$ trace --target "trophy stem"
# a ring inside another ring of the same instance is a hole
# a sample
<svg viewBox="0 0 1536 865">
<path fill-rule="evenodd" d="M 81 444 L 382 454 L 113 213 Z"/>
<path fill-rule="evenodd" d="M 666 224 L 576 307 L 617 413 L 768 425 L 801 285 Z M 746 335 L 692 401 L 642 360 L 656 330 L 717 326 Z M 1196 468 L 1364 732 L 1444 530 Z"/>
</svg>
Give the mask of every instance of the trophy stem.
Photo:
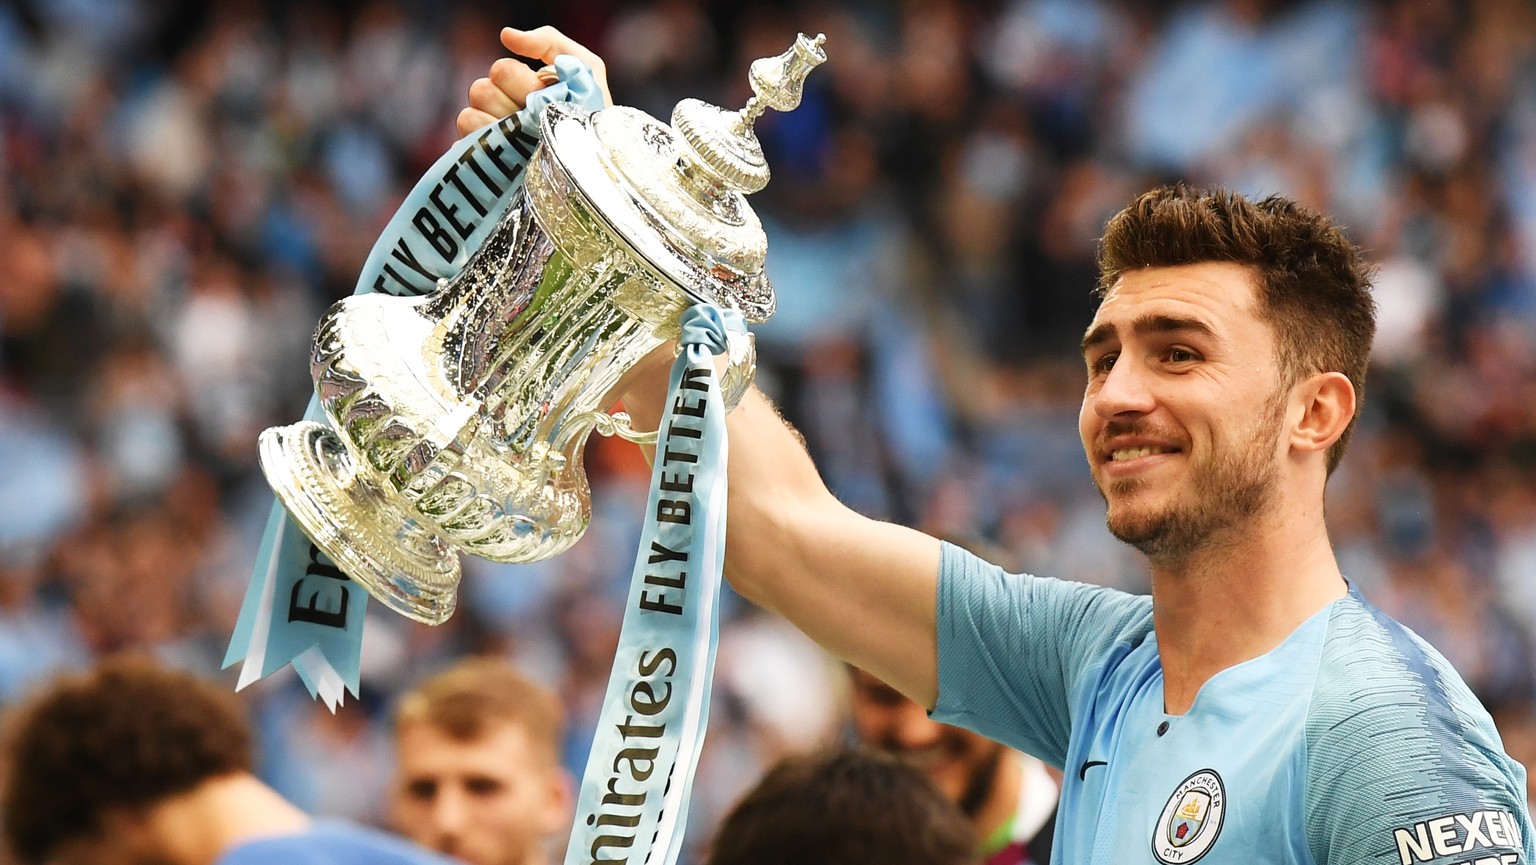
<svg viewBox="0 0 1536 865">
<path fill-rule="evenodd" d="M 733 128 L 738 135 L 743 135 L 754 126 L 755 122 L 770 106 L 755 95 L 749 99 L 739 113 L 740 118 Z"/>
<path fill-rule="evenodd" d="M 303 421 L 286 427 L 268 429 L 260 436 L 259 453 L 261 467 L 275 493 L 304 532 L 342 571 L 391 609 L 416 620 L 435 625 L 447 620 L 455 608 L 461 563 L 443 538 L 395 502 L 397 498 L 382 494 L 376 481 L 361 469 L 333 430 L 319 423 Z"/>
</svg>

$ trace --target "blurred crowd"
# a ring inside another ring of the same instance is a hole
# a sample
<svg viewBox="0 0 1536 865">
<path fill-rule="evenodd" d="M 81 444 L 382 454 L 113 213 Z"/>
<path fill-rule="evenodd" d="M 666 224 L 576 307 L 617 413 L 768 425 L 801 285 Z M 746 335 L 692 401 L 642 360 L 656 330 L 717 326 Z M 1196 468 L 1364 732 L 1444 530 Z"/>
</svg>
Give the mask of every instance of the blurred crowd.
<svg viewBox="0 0 1536 865">
<path fill-rule="evenodd" d="M 853 507 L 949 537 L 987 540 L 1016 569 L 1145 591 L 1145 563 L 1107 534 L 1075 432 L 1083 375 L 1076 345 L 1092 312 L 1095 242 L 1105 218 L 1145 187 L 1175 180 L 1292 196 L 1335 215 L 1379 265 L 1380 332 L 1359 433 L 1330 487 L 1329 520 L 1345 571 L 1370 599 L 1437 645 L 1492 709 L 1516 757 L 1536 758 L 1536 17 L 1529 0 L 1378 0 L 1366 2 L 1052 0 L 576 1 L 564 3 L 20 0 L 0 6 L 0 705 L 55 671 L 128 647 L 216 676 L 272 498 L 255 463 L 258 432 L 299 419 L 308 400 L 307 343 L 320 312 L 350 291 L 371 244 L 418 175 L 449 145 L 467 86 L 500 55 L 499 26 L 554 24 L 606 57 L 615 100 L 665 118 L 684 96 L 736 108 L 747 99 L 746 65 L 789 47 L 797 31 L 826 33 L 829 62 L 812 74 L 802 107 L 758 122 L 774 179 L 753 201 L 767 231 L 779 313 L 759 329 L 760 382 L 804 433 L 828 483 Z M 435 630 L 375 608 L 365 632 L 363 694 L 332 718 L 285 671 L 249 689 L 268 781 L 307 810 L 376 821 L 390 758 L 383 718 L 393 696 L 452 659 L 477 652 L 508 655 L 564 696 L 572 724 L 565 760 L 579 774 L 608 671 L 648 473 L 633 447 L 600 440 L 588 451 L 595 510 L 588 537 L 561 558 L 522 567 L 468 560 L 460 612 Z M 786 625 L 728 596 L 712 726 L 692 820 L 707 827 L 774 757 L 842 736 L 839 671 Z"/>
</svg>

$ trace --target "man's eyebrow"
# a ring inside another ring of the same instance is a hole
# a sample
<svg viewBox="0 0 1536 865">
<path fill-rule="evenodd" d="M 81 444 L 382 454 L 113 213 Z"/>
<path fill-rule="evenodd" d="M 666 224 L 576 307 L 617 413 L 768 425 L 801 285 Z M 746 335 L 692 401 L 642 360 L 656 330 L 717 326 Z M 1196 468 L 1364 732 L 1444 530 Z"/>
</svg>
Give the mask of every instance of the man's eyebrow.
<svg viewBox="0 0 1536 865">
<path fill-rule="evenodd" d="M 1081 342 L 1081 351 L 1085 355 L 1093 348 L 1115 338 L 1117 331 L 1113 325 L 1106 323 L 1102 323 L 1090 329 L 1084 336 Z"/>
<path fill-rule="evenodd" d="M 1162 314 L 1146 314 L 1136 318 L 1132 323 L 1132 332 L 1138 334 L 1190 332 L 1213 338 L 1215 334 L 1209 325 L 1199 319 Z M 1093 348 L 1116 338 L 1119 330 L 1111 323 L 1102 323 L 1089 330 L 1082 340 L 1081 351 L 1086 354 Z"/>
</svg>

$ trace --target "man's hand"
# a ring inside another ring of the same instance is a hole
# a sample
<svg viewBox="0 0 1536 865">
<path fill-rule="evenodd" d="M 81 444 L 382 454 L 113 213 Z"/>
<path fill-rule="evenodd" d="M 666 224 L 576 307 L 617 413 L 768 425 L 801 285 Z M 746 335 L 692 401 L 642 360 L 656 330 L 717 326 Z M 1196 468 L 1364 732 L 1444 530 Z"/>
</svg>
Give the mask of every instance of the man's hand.
<svg viewBox="0 0 1536 865">
<path fill-rule="evenodd" d="M 529 94 L 552 83 L 553 78 L 542 71 L 535 71 L 517 58 L 500 58 L 492 64 L 487 76 L 474 81 L 468 90 L 469 104 L 459 113 L 456 126 L 460 137 L 522 109 Z M 552 64 L 558 55 L 572 55 L 584 61 L 590 68 L 602 92 L 606 104 L 612 104 L 603 60 L 594 53 L 552 27 L 544 26 L 527 32 L 506 26 L 500 33 L 501 43 L 515 55 Z"/>
</svg>

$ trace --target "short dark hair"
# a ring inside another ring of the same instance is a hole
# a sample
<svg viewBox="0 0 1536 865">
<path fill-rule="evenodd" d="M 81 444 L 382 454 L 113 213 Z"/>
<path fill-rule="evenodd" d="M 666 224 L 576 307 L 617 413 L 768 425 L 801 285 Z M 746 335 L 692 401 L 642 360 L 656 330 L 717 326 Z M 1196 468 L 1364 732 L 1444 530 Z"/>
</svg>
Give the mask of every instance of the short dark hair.
<svg viewBox="0 0 1536 865">
<path fill-rule="evenodd" d="M 790 862 L 813 862 L 822 865 L 970 865 L 978 860 L 978 843 L 971 825 L 955 804 L 946 798 L 925 774 L 892 756 L 861 747 L 838 749 L 789 757 L 776 764 L 733 808 L 720 825 L 705 865 L 779 865 Z"/>
<path fill-rule="evenodd" d="M 191 674 L 169 670 L 139 657 L 106 660 L 89 671 L 59 677 L 15 710 L 7 726 L 2 760 L 6 770 L 0 799 L 6 840 L 21 863 L 43 863 L 69 841 L 95 837 L 102 829 L 104 817 L 112 811 L 148 809 L 169 798 L 193 790 L 206 780 L 252 770 L 250 728 L 231 691 Z"/>
<path fill-rule="evenodd" d="M 564 725 L 563 709 L 557 696 L 521 673 L 510 662 L 494 657 L 477 657 L 462 661 L 431 677 L 400 699 L 395 711 L 396 730 L 408 724 L 425 723 L 456 740 L 467 742 L 480 738 L 495 724 L 504 722 L 517 724 L 526 731 L 530 744 L 557 759 Z"/>
<path fill-rule="evenodd" d="M 1279 195 L 1252 201 L 1235 192 L 1219 189 L 1195 189 L 1181 184 L 1156 188 L 1142 195 L 1109 220 L 1099 246 L 1099 291 L 1105 294 L 1126 271 L 1209 262 L 1231 262 L 1255 269 L 1258 313 L 1276 332 L 1280 367 L 1291 383 L 1316 372 L 1340 372 L 1347 376 L 1356 391 L 1358 416 L 1375 328 L 1375 304 L 1371 294 L 1373 267 L 1340 227 L 1324 216 Z M 1331 474 L 1343 455 L 1354 427 L 1354 419 L 1327 454 L 1327 470 Z"/>
</svg>

